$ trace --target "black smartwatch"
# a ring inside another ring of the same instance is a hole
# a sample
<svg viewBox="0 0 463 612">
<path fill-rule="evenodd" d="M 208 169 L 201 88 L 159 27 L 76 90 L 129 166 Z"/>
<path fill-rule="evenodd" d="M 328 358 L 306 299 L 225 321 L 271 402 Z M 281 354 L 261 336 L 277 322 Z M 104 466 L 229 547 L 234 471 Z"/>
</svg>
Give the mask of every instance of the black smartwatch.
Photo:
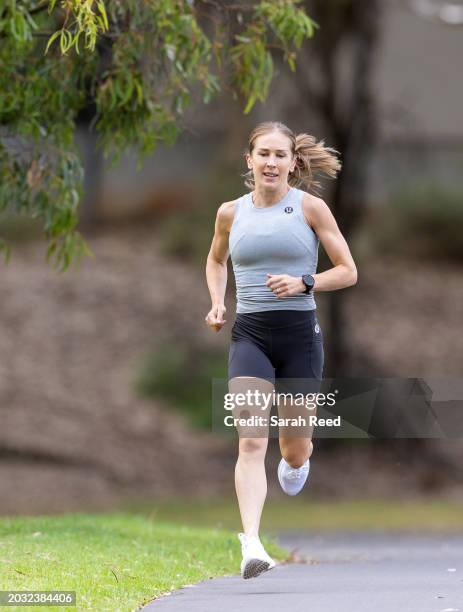
<svg viewBox="0 0 463 612">
<path fill-rule="evenodd" d="M 308 294 L 311 292 L 314 286 L 315 282 L 315 280 L 313 276 L 309 274 L 302 276 L 302 280 L 306 288 L 304 292 L 302 293 Z"/>
</svg>

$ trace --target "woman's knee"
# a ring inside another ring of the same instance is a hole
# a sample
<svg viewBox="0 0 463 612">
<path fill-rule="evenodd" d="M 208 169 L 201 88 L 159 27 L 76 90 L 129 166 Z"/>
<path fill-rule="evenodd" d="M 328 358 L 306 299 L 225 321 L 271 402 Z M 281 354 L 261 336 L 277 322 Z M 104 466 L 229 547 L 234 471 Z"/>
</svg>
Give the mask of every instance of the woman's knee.
<svg viewBox="0 0 463 612">
<path fill-rule="evenodd" d="M 310 458 L 313 452 L 313 444 L 311 440 L 302 442 L 300 439 L 294 439 L 293 441 L 281 444 L 280 445 L 282 456 L 290 466 L 296 468 L 301 466 L 309 458 Z"/>
</svg>

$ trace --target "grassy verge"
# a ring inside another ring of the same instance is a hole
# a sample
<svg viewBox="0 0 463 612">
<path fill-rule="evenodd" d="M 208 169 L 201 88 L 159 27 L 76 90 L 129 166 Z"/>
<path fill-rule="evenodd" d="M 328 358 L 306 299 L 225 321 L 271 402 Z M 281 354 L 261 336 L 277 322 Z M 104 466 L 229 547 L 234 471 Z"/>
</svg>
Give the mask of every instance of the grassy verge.
<svg viewBox="0 0 463 612">
<path fill-rule="evenodd" d="M 41 606 L 40 610 L 70 610 L 127 611 L 136 610 L 155 597 L 179 587 L 216 576 L 239 573 L 240 547 L 235 534 L 223 530 L 178 525 L 137 515 L 119 512 L 108 514 L 69 514 L 60 516 L 8 518 L 0 519 L 0 590 L 76 590 L 77 607 L 61 607 Z M 285 558 L 284 551 L 266 540 L 269 553 L 281 560 Z M 24 610 L 24 607 L 8 607 L 7 610 Z"/>
<path fill-rule="evenodd" d="M 290 528 L 295 529 L 332 530 L 336 529 L 389 530 L 439 532 L 463 531 L 463 504 L 446 500 L 437 499 L 430 501 L 423 500 L 409 501 L 375 499 L 325 502 L 321 501 L 312 501 L 306 498 L 294 498 L 280 500 L 268 499 L 265 505 L 261 525 L 266 533 Z M 159 519 L 183 524 L 231 529 L 237 531 L 241 528 L 237 505 L 234 499 L 212 499 L 190 500 L 174 499 L 163 502 L 156 500 L 149 502 L 145 501 L 132 504 L 129 508 Z"/>
<path fill-rule="evenodd" d="M 0 590 L 76 590 L 77 607 L 40 607 L 40 610 L 62 610 L 135 611 L 155 597 L 185 585 L 221 575 L 237 574 L 241 557 L 236 532 L 241 529 L 236 500 L 211 498 L 202 500 L 178 499 L 160 502 L 156 500 L 133 503 L 122 512 L 102 514 L 86 514 L 80 513 L 43 517 L 0 518 Z M 264 510 L 262 528 L 265 533 L 287 528 L 322 530 L 344 529 L 425 531 L 439 533 L 463 530 L 463 505 L 446 500 L 422 501 L 398 501 L 378 500 L 321 502 L 298 499 L 268 499 Z M 263 537 L 268 552 L 279 561 L 285 559 L 285 552 Z M 8 607 L 7 610 L 23 610 L 23 607 Z"/>
</svg>

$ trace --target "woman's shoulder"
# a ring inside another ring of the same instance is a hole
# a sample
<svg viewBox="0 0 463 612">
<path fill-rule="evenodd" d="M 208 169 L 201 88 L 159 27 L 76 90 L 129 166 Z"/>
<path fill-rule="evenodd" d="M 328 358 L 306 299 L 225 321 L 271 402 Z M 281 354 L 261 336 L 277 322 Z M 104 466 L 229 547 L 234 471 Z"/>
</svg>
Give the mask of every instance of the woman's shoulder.
<svg viewBox="0 0 463 612">
<path fill-rule="evenodd" d="M 306 221 L 312 228 L 314 224 L 319 215 L 321 210 L 327 205 L 324 200 L 316 196 L 303 190 L 301 198 L 301 209 Z"/>
<path fill-rule="evenodd" d="M 242 196 L 234 200 L 225 202 L 223 202 L 219 207 L 217 213 L 217 218 L 219 223 L 229 231 L 230 231 L 234 218 L 236 209 L 239 203 L 243 196 Z"/>
<path fill-rule="evenodd" d="M 217 218 L 219 223 L 227 225 L 233 221 L 234 213 L 236 205 L 236 199 L 231 201 L 223 202 L 219 207 L 217 213 Z"/>
<path fill-rule="evenodd" d="M 298 191 L 302 191 L 301 200 L 301 205 L 303 210 L 305 214 L 309 214 L 326 203 L 320 198 L 316 196 L 305 191 L 300 190 Z"/>
</svg>

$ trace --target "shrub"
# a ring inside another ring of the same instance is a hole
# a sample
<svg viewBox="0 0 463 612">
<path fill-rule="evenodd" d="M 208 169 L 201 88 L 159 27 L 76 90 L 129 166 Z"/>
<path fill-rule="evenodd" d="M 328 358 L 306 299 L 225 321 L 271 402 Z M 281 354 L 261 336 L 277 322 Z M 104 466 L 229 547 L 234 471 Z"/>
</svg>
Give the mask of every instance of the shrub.
<svg viewBox="0 0 463 612">
<path fill-rule="evenodd" d="M 421 184 L 394 192 L 391 197 L 390 205 L 386 207 L 377 215 L 374 229 L 375 243 L 388 252 L 426 257 L 463 261 L 463 192 L 454 191 L 434 185 Z"/>
<path fill-rule="evenodd" d="M 148 353 L 143 360 L 136 383 L 136 388 L 139 395 L 149 398 L 161 396 L 187 415 L 192 425 L 201 428 L 210 429 L 212 424 L 212 407 L 211 382 L 212 378 L 226 379 L 227 360 L 222 351 L 211 351 L 193 344 L 174 347 L 170 344 L 159 347 Z"/>
</svg>

